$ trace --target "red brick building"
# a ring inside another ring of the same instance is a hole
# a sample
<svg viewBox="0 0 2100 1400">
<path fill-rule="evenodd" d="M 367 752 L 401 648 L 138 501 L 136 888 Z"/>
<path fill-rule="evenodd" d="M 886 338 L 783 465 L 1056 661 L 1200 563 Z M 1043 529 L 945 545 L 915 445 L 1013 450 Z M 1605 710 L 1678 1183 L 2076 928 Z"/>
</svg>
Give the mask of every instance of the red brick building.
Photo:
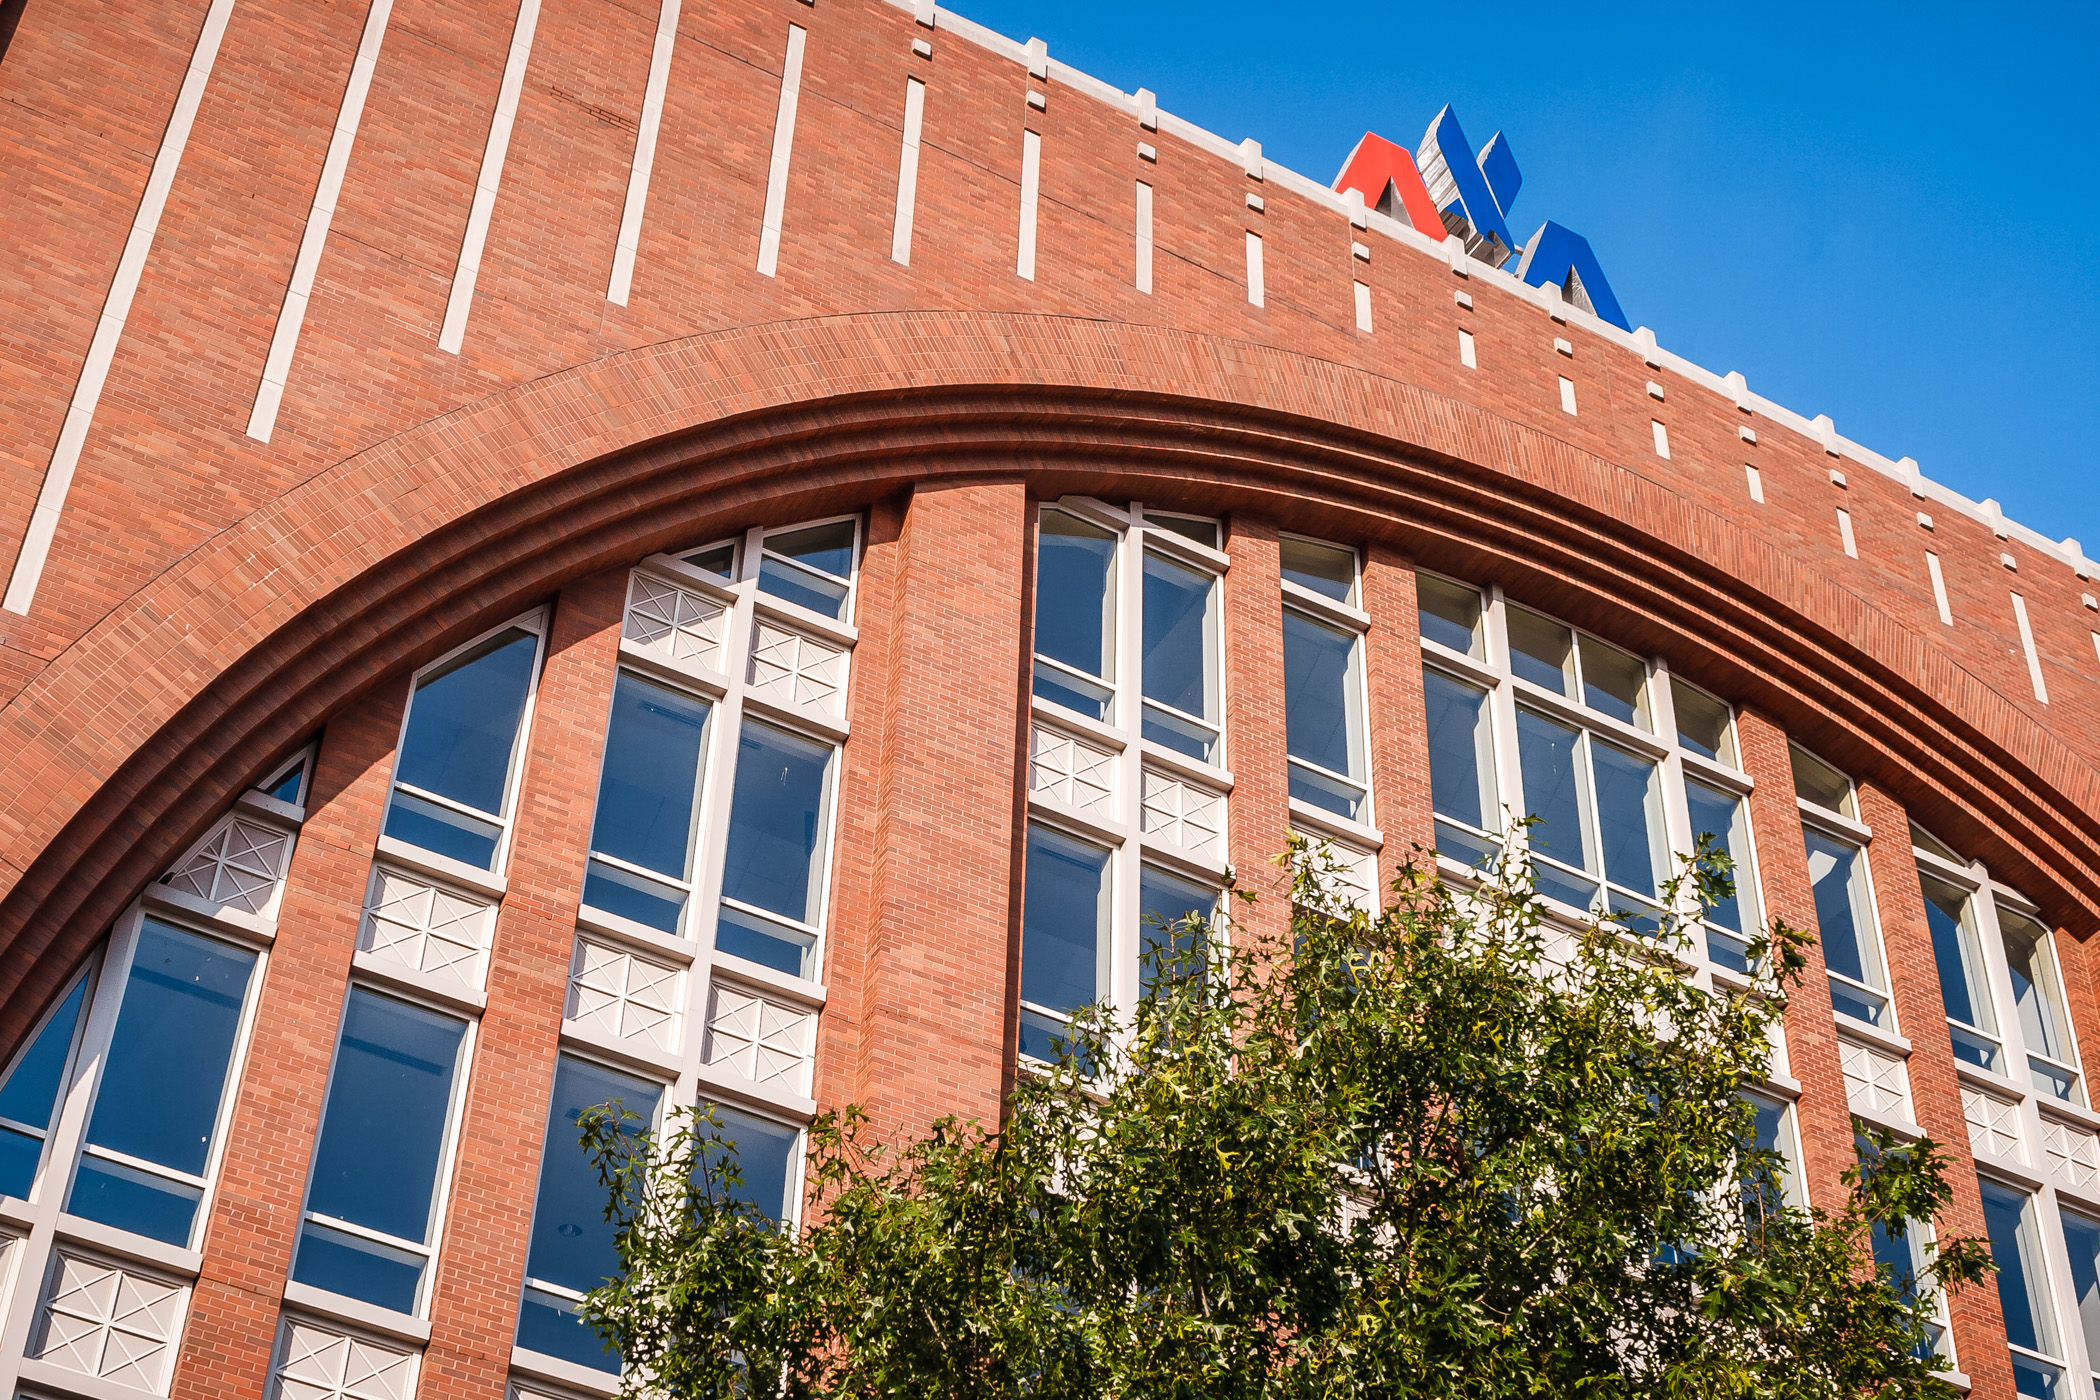
<svg viewBox="0 0 2100 1400">
<path fill-rule="evenodd" d="M 2002 1283 L 1955 1299 L 1941 1342 L 1979 1396 L 2077 1394 L 2099 1368 L 2100 1130 L 2079 1056 L 2100 1023 L 2100 625 L 2092 561 L 1807 419 L 1421 232 L 942 9 L 877 0 L 178 0 L 136 6 L 0 3 L 0 754 L 0 1381 L 32 1396 L 582 1397 L 614 1384 L 565 1311 L 605 1246 L 556 1127 L 581 1102 L 723 1104 L 775 1209 L 793 1209 L 798 1131 L 818 1106 L 860 1102 L 893 1126 L 995 1111 L 1017 1062 L 1078 1000 L 1133 997 L 1141 919 L 1254 880 L 1293 830 L 1334 843 L 1364 893 L 1424 843 L 1457 875 L 1517 810 L 1547 817 L 1532 845 L 1548 888 L 1569 904 L 1638 909 L 1696 830 L 1720 833 L 1749 873 L 1736 909 L 1716 911 L 1697 978 L 1738 978 L 1744 930 L 1777 913 L 1822 935 L 1761 1100 L 1805 1200 L 1835 1202 L 1859 1117 L 1946 1141 L 1959 1166 L 1951 1227 L 1998 1244 Z"/>
</svg>

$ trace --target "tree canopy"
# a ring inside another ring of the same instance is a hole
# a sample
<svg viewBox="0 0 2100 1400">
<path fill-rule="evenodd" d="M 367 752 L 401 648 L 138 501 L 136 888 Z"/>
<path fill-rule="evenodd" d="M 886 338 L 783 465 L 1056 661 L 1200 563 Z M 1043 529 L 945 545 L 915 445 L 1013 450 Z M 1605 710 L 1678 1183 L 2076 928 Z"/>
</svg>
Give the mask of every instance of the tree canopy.
<svg viewBox="0 0 2100 1400">
<path fill-rule="evenodd" d="M 1135 1015 L 1082 1014 L 1056 1064 L 1023 1068 L 999 1124 L 944 1120 L 917 1140 L 885 1142 L 856 1108 L 821 1117 L 811 1130 L 802 1223 L 785 1229 L 743 1202 L 733 1143 L 704 1109 L 651 1140 L 608 1108 L 583 1124 L 608 1188 L 623 1272 L 586 1300 L 585 1317 L 626 1358 L 629 1387 L 669 1396 L 1271 1400 L 1387 1396 L 1950 1396 L 1929 1341 L 1938 1289 L 1971 1283 L 1990 1268 L 1979 1241 L 1940 1239 L 1923 1278 L 1877 1260 L 1874 1247 L 1936 1217 L 1950 1198 L 1936 1144 L 1868 1138 L 1843 1202 L 1793 1203 L 1784 1161 L 1760 1149 L 1747 1089 L 1767 1077 L 1775 1029 L 1802 965 L 1803 935 L 1775 923 L 1748 990 L 1703 986 L 1683 961 L 1697 903 L 1726 890 L 1726 860 L 1703 848 L 1665 904 L 1687 914 L 1637 932 L 1618 922 L 1556 923 L 1514 861 L 1463 888 L 1411 865 L 1372 914 L 1339 901 L 1318 852 L 1294 853 L 1288 930 L 1257 937 L 1244 916 L 1155 938 Z"/>
</svg>

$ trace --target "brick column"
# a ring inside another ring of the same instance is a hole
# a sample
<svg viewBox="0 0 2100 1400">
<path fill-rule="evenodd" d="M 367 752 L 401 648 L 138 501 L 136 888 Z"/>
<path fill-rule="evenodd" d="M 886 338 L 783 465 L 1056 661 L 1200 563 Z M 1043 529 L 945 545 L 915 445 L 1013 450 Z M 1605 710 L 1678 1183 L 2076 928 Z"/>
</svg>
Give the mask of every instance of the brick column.
<svg viewBox="0 0 2100 1400">
<path fill-rule="evenodd" d="M 263 1394 L 365 894 L 408 686 L 404 676 L 354 704 L 326 728 L 278 917 L 281 936 L 270 952 L 255 1023 L 227 1130 L 227 1142 L 204 1241 L 201 1273 L 191 1301 L 171 1394 L 177 1400 Z"/>
<path fill-rule="evenodd" d="M 485 1006 L 476 1037 L 431 1304 L 432 1331 L 417 1384 L 420 1400 L 496 1400 L 505 1390 L 544 1139 L 589 829 L 617 659 L 627 571 L 621 570 L 584 581 L 563 593 L 554 611 L 517 803 L 506 896 L 497 919 Z"/>
<path fill-rule="evenodd" d="M 1819 942 L 1806 948 L 1807 964 L 1789 1005 L 1785 1025 L 1790 1070 L 1804 1091 L 1796 1112 L 1804 1159 L 1800 1169 L 1813 1205 L 1838 1209 L 1846 1193 L 1840 1176 L 1856 1158 L 1824 959 Z M 1776 724 L 1757 712 L 1738 710 L 1737 736 L 1744 769 L 1756 782 L 1750 800 L 1766 915 L 1813 934 L 1818 931 L 1802 823 L 1797 806 L 1786 735 Z"/>
<path fill-rule="evenodd" d="M 1019 480 L 925 488 L 913 494 L 896 544 L 886 674 L 864 674 L 861 684 L 885 686 L 884 722 L 879 734 L 855 730 L 855 744 L 880 743 L 884 763 L 873 858 L 861 1058 L 861 1097 L 882 1131 L 916 1133 L 947 1112 L 996 1123 L 1010 1072 L 1020 908 L 1024 658 L 1028 501 Z"/>
<path fill-rule="evenodd" d="M 1400 868 L 1412 860 L 1433 871 L 1434 821 L 1428 762 L 1416 581 L 1411 561 L 1382 545 L 1369 546 L 1363 574 L 1363 606 L 1373 619 L 1365 644 L 1369 700 L 1367 724 L 1377 820 L 1386 840 L 1379 864 L 1382 894 Z"/>
<path fill-rule="evenodd" d="M 1911 848 L 1908 814 L 1886 791 L 1862 781 L 1857 790 L 1861 818 L 1877 833 L 1868 857 L 1898 1024 L 1913 1048 L 1906 1065 L 1916 1121 L 1945 1151 L 1953 1199 L 1937 1225 L 1937 1238 L 1984 1237 L 1985 1229 L 1977 1180 L 1922 893 Z M 1975 1396 L 2013 1396 L 2013 1381 L 2003 1342 L 2003 1319 L 1994 1280 L 1949 1297 L 1957 1360 L 1975 1384 Z"/>
<path fill-rule="evenodd" d="M 1289 838 L 1287 733 L 1285 728 L 1280 555 L 1276 527 L 1268 520 L 1236 514 L 1227 521 L 1231 569 L 1224 586 L 1224 664 L 1227 764 L 1235 779 L 1229 807 L 1229 848 L 1239 891 L 1257 893 L 1258 903 L 1230 902 L 1229 915 L 1238 925 L 1243 939 L 1287 935 L 1290 913 L 1288 874 L 1270 862 L 1286 848 Z"/>
</svg>

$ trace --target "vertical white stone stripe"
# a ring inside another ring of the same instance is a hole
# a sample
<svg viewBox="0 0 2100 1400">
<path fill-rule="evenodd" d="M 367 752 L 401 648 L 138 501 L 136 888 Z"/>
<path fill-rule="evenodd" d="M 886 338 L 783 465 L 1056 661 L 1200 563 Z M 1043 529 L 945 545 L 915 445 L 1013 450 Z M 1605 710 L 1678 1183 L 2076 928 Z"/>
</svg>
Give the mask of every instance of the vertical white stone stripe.
<svg viewBox="0 0 2100 1400">
<path fill-rule="evenodd" d="M 372 0 L 324 161 L 322 171 L 273 336 L 246 432 L 252 438 L 267 443 L 271 437 L 313 287 L 394 0 Z"/>
<path fill-rule="evenodd" d="M 211 0 L 109 290 L 35 505 L 0 608 L 22 615 L 28 612 L 44 568 L 73 475 L 163 211 L 236 0 Z"/>
<path fill-rule="evenodd" d="M 1252 231 L 1247 231 L 1246 238 L 1247 297 L 1250 304 L 1257 307 L 1265 306 L 1265 289 L 1262 256 L 1262 240 L 1260 235 Z"/>
<path fill-rule="evenodd" d="M 906 92 L 891 257 L 900 265 L 909 266 L 924 106 L 925 84 L 917 78 L 908 78 Z"/>
<path fill-rule="evenodd" d="M 662 0 L 632 165 L 607 294 L 608 301 L 623 306 L 628 302 L 641 228 L 680 14 L 680 0 Z"/>
<path fill-rule="evenodd" d="M 1953 621 L 1939 556 L 1934 552 L 1926 550 L 1925 557 L 1939 617 L 1942 623 L 1951 626 Z"/>
<path fill-rule="evenodd" d="M 2045 705 L 2049 703 L 2047 690 L 2037 650 L 2024 601 L 2020 594 L 2013 592 L 2010 597 L 2031 683 L 2036 700 Z"/>
<path fill-rule="evenodd" d="M 1367 285 L 1359 281 L 1353 283 L 1356 320 L 1357 329 L 1366 334 L 1373 333 L 1372 313 L 1370 291 Z"/>
<path fill-rule="evenodd" d="M 1037 209 L 1040 175 L 1041 136 L 1036 131 L 1025 130 L 1020 187 L 1019 231 L 1016 270 L 1018 276 L 1033 281 L 1035 274 L 1037 235 Z"/>
<path fill-rule="evenodd" d="M 1135 186 L 1135 287 L 1142 293 L 1151 294 L 1153 290 L 1153 187 L 1140 180 Z"/>
<path fill-rule="evenodd" d="M 1665 460 L 1670 458 L 1669 440 L 1666 426 L 1660 420 L 1651 420 L 1654 454 Z"/>
<path fill-rule="evenodd" d="M 1471 369 L 1477 367 L 1477 356 L 1474 336 L 1464 328 L 1457 331 L 1461 366 Z"/>
<path fill-rule="evenodd" d="M 1558 382 L 1560 405 L 1564 412 L 1571 415 L 1576 415 L 1578 411 L 1574 381 L 1565 376 L 1558 376 Z"/>
<path fill-rule="evenodd" d="M 1839 536 L 1842 549 L 1847 556 L 1857 559 L 1858 555 L 1851 517 L 1847 509 L 1837 508 L 1836 513 Z"/>
<path fill-rule="evenodd" d="M 780 97 L 772 146 L 757 268 L 762 275 L 776 276 L 784 210 L 785 191 L 798 106 L 806 33 L 802 26 L 790 25 L 784 61 Z"/>
<path fill-rule="evenodd" d="M 440 349 L 456 355 L 461 349 L 481 260 L 529 59 L 541 0 L 520 0 L 514 31 L 454 277 L 439 340 Z"/>
<path fill-rule="evenodd" d="M 1745 463 L 1748 490 L 1751 498 L 1756 503 L 1763 504 L 1765 500 L 1760 471 L 1752 464 Z"/>
</svg>

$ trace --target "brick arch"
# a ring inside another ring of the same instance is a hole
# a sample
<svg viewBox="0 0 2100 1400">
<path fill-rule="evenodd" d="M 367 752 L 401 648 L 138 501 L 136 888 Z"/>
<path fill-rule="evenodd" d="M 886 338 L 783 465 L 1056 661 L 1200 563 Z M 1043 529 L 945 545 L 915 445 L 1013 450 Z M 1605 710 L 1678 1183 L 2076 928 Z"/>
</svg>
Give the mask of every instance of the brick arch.
<svg viewBox="0 0 2100 1400">
<path fill-rule="evenodd" d="M 344 459 L 215 537 L 119 606 L 0 712 L 0 734 L 16 757 L 0 781 L 0 1044 L 11 1044 L 116 913 L 265 764 L 365 687 L 577 578 L 728 525 L 874 499 L 935 478 L 1025 474 L 1042 494 L 1076 490 L 1263 512 L 1336 537 L 1375 538 L 1659 653 L 1734 699 L 1759 706 L 1838 760 L 1905 797 L 1945 807 L 1944 832 L 2053 899 L 2052 912 L 2081 935 L 2100 925 L 2100 773 L 1935 645 L 1862 596 L 1648 476 L 1482 410 L 1370 372 L 1243 341 L 1112 322 L 985 312 L 864 314 L 740 328 L 611 356 L 493 395 Z"/>
</svg>

